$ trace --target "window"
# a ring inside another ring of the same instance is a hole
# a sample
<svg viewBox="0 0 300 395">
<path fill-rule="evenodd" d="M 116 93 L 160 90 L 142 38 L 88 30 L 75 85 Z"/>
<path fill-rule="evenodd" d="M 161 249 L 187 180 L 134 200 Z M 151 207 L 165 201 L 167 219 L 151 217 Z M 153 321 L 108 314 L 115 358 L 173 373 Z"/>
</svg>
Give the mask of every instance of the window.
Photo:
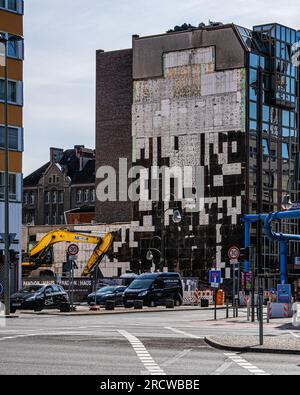
<svg viewBox="0 0 300 395">
<path fill-rule="evenodd" d="M 50 203 L 50 192 L 46 192 L 45 197 L 45 203 L 48 204 Z"/>
<path fill-rule="evenodd" d="M 94 201 L 95 203 L 96 197 L 95 189 L 92 189 L 91 194 L 91 200 L 93 203 Z"/>
<path fill-rule="evenodd" d="M 262 142 L 263 147 L 263 151 L 264 155 L 269 156 L 269 144 L 267 139 L 263 139 Z"/>
<path fill-rule="evenodd" d="M 16 174 L 9 174 L 9 199 L 12 200 L 17 200 L 17 179 Z M 0 199 L 4 199 L 5 195 L 5 178 L 4 173 L 1 172 L 0 175 Z"/>
<path fill-rule="evenodd" d="M 34 193 L 31 193 L 30 196 L 30 205 L 34 205 L 35 203 L 35 197 Z"/>
<path fill-rule="evenodd" d="M 55 190 L 52 194 L 52 203 L 56 204 L 57 202 L 57 193 Z"/>
<path fill-rule="evenodd" d="M 82 202 L 82 192 L 81 190 L 77 190 L 76 195 L 76 202 L 78 203 Z"/>
<path fill-rule="evenodd" d="M 23 86 L 21 81 L 8 81 L 8 102 L 13 104 L 22 105 L 23 103 Z M 0 79 L 0 99 L 1 101 L 5 101 L 5 81 L 2 79 Z"/>
<path fill-rule="evenodd" d="M 19 13 L 19 14 L 23 14 L 23 1 L 25 0 L 0 0 L 0 8 L 3 8 L 8 10 L 9 11 Z"/>
<path fill-rule="evenodd" d="M 180 137 L 176 136 L 174 138 L 174 147 L 175 151 L 179 151 L 179 138 Z"/>
<path fill-rule="evenodd" d="M 85 202 L 89 202 L 89 190 L 88 189 L 84 191 L 84 200 Z"/>
<path fill-rule="evenodd" d="M 282 146 L 282 157 L 284 160 L 288 160 L 289 158 L 289 147 L 287 143 L 283 143 Z"/>
<path fill-rule="evenodd" d="M 22 150 L 22 145 L 19 140 L 21 139 L 21 136 L 20 129 L 12 127 L 10 127 L 8 128 L 9 148 L 11 150 Z M 4 140 L 5 130 L 4 126 L 0 126 L 0 148 L 4 148 Z"/>
<path fill-rule="evenodd" d="M 64 193 L 65 192 L 61 191 L 59 193 L 59 203 L 63 203 L 64 201 Z"/>
</svg>

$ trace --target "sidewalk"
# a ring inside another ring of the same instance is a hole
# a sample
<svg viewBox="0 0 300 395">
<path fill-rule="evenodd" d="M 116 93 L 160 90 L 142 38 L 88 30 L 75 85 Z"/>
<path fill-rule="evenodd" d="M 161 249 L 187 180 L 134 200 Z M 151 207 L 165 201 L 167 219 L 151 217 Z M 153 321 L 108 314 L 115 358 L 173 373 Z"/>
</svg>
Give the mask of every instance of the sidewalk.
<svg viewBox="0 0 300 395">
<path fill-rule="evenodd" d="M 228 351 L 237 352 L 267 353 L 276 354 L 293 354 L 300 355 L 300 332 L 298 329 L 299 333 L 298 338 L 291 335 L 273 336 L 264 336 L 264 345 L 262 346 L 259 345 L 259 340 L 258 336 L 210 336 L 205 339 L 206 343 L 215 348 Z"/>
<path fill-rule="evenodd" d="M 27 311 L 22 310 L 17 312 L 18 315 L 47 315 L 70 316 L 90 316 L 118 314 L 128 314 L 149 313 L 172 312 L 197 311 L 213 311 L 215 307 L 202 308 L 198 306 L 186 306 L 176 307 L 173 309 L 168 309 L 164 306 L 160 307 L 152 308 L 145 307 L 141 310 L 136 310 L 133 308 L 127 309 L 120 307 L 112 311 L 106 311 L 104 307 L 101 308 L 100 311 L 90 311 L 88 306 L 76 306 L 76 312 L 62 313 L 58 310 L 46 310 L 41 312 Z M 221 306 L 216 309 L 220 310 L 224 310 L 226 308 Z"/>
</svg>

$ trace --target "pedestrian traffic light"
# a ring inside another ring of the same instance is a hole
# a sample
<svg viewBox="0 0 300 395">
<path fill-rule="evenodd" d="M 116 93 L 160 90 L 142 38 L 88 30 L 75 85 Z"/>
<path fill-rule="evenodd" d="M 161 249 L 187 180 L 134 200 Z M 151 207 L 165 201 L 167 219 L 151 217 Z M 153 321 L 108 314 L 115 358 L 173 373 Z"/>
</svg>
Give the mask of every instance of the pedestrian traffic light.
<svg viewBox="0 0 300 395">
<path fill-rule="evenodd" d="M 242 248 L 240 251 L 240 260 L 243 261 L 249 261 L 250 255 L 250 248 L 248 247 L 246 248 Z"/>
</svg>

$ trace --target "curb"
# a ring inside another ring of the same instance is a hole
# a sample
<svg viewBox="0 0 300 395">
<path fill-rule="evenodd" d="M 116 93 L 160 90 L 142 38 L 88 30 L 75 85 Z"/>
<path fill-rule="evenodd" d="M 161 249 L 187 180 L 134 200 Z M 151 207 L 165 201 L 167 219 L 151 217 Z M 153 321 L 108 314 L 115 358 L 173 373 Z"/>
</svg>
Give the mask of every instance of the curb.
<svg viewBox="0 0 300 395">
<path fill-rule="evenodd" d="M 91 316 L 117 315 L 126 314 L 130 314 L 153 313 L 157 313 L 166 312 L 170 313 L 181 312 L 206 311 L 214 311 L 214 308 L 197 308 L 191 309 L 183 308 L 171 309 L 163 308 L 165 309 L 141 310 L 112 311 L 108 311 L 104 309 L 97 312 L 88 312 L 90 311 L 84 312 L 70 313 L 48 312 L 44 312 L 37 313 L 29 311 L 23 311 L 21 315 L 27 315 L 46 316 L 50 315 L 70 317 Z M 222 310 L 226 308 L 218 308 L 218 310 Z"/>
<path fill-rule="evenodd" d="M 218 343 L 206 337 L 204 340 L 208 345 L 212 347 L 220 350 L 237 352 L 244 353 L 254 353 L 275 354 L 296 355 L 300 355 L 300 350 L 296 350 L 276 349 L 263 348 L 245 347 L 241 347 L 229 346 Z"/>
</svg>

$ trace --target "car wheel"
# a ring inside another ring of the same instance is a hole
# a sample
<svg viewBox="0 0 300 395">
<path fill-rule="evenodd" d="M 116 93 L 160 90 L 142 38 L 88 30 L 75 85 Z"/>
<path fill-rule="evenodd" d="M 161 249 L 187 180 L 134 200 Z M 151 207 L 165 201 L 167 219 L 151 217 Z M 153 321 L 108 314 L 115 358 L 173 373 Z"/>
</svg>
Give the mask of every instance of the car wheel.
<svg viewBox="0 0 300 395">
<path fill-rule="evenodd" d="M 60 308 L 60 312 L 65 313 L 69 313 L 71 310 L 70 304 L 68 303 L 64 303 L 66 302 L 62 303 L 61 302 Z"/>
<path fill-rule="evenodd" d="M 44 306 L 45 305 L 41 302 L 39 302 L 34 309 L 35 312 L 41 312 L 43 310 Z"/>
<path fill-rule="evenodd" d="M 175 306 L 178 307 L 182 306 L 183 302 L 182 298 L 183 297 L 179 296 L 175 299 Z"/>
<path fill-rule="evenodd" d="M 16 309 L 12 308 L 10 310 L 11 314 L 15 314 L 16 313 Z"/>
<path fill-rule="evenodd" d="M 129 308 L 134 307 L 132 305 L 125 303 L 124 306 L 126 309 Z"/>
</svg>

